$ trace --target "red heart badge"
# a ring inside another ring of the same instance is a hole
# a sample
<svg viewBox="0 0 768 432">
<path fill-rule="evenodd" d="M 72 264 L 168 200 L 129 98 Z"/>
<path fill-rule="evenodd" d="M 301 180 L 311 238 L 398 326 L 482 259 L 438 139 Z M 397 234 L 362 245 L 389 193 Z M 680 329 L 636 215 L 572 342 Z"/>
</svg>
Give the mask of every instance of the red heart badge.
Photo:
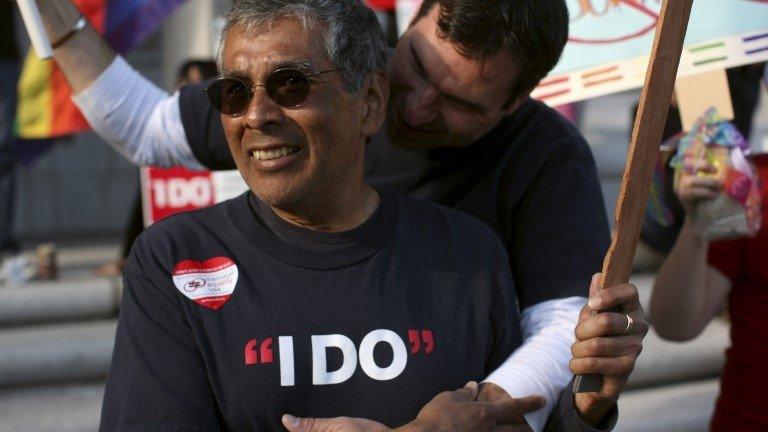
<svg viewBox="0 0 768 432">
<path fill-rule="evenodd" d="M 215 257 L 202 262 L 191 260 L 186 260 L 178 263 L 173 269 L 172 276 L 174 284 L 181 293 L 191 300 L 202 306 L 215 310 L 220 309 L 230 298 L 235 288 L 238 278 L 238 266 L 228 257 Z"/>
</svg>

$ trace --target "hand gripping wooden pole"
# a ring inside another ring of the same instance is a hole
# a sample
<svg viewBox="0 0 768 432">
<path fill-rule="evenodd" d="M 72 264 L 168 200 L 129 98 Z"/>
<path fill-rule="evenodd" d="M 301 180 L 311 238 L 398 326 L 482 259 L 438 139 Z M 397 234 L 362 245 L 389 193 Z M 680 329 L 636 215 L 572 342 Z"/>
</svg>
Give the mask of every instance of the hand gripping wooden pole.
<svg viewBox="0 0 768 432">
<path fill-rule="evenodd" d="M 616 223 L 611 245 L 604 260 L 600 288 L 628 283 L 644 215 L 654 168 L 657 158 L 674 86 L 693 0 L 664 0 L 656 30 L 655 38 L 630 144 L 628 156 L 615 213 Z M 574 377 L 573 393 L 599 392 L 602 387 L 602 375 L 591 374 Z"/>
</svg>

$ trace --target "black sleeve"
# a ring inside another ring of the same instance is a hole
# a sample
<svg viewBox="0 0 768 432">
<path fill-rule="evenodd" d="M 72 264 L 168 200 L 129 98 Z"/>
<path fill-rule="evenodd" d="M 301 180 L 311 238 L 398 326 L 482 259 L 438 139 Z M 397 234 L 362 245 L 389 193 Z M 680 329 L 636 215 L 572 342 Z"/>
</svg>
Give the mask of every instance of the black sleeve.
<svg viewBox="0 0 768 432">
<path fill-rule="evenodd" d="M 552 161 L 542 167 L 522 198 L 514 225 L 515 229 L 513 244 L 509 245 L 510 262 L 519 298 L 520 308 L 524 309 L 544 301 L 575 296 L 587 296 L 591 275 L 600 271 L 605 253 L 609 244 L 609 231 L 604 202 L 594 160 L 590 157 L 577 155 Z"/>
<path fill-rule="evenodd" d="M 207 80 L 198 84 L 185 86 L 180 89 L 179 101 L 181 117 L 187 140 L 195 156 L 201 164 L 212 170 L 232 170 L 237 169 L 228 147 L 219 113 L 212 107 L 204 90 L 213 80 Z"/>
<path fill-rule="evenodd" d="M 182 311 L 179 299 L 174 297 L 174 293 L 159 286 L 139 270 L 129 269 L 124 274 L 124 290 L 110 372 L 108 377 L 102 412 L 100 431 L 142 431 L 211 432 L 220 430 L 218 410 L 202 358 L 197 348 L 190 328 Z"/>
<path fill-rule="evenodd" d="M 488 340 L 492 343 L 486 363 L 486 376 L 500 367 L 505 360 L 511 355 L 514 350 L 522 344 L 522 331 L 520 327 L 520 319 L 515 295 L 514 284 L 508 264 L 508 256 L 501 242 L 496 235 L 492 235 L 486 244 L 491 244 L 495 246 L 490 249 L 493 255 L 488 261 L 494 265 L 490 268 L 494 275 L 490 308 L 491 312 L 491 336 Z"/>
<path fill-rule="evenodd" d="M 581 419 L 576 411 L 574 404 L 574 395 L 571 390 L 572 381 L 562 393 L 558 402 L 551 414 L 544 428 L 544 432 L 597 432 L 612 431 L 617 423 L 618 417 L 618 406 L 614 405 L 596 427 L 590 426 Z"/>
</svg>

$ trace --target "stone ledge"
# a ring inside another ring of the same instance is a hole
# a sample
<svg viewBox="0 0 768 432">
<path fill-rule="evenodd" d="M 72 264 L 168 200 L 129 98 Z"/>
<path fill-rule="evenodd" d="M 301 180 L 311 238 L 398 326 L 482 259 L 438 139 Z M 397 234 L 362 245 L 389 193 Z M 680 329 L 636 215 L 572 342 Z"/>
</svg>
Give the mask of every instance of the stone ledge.
<svg viewBox="0 0 768 432">
<path fill-rule="evenodd" d="M 30 431 L 41 432 L 77 432 L 96 431 L 98 428 L 104 391 L 104 382 L 94 383 L 73 384 L 30 388 L 0 390 L 0 432 Z"/>
<path fill-rule="evenodd" d="M 718 377 L 723 367 L 725 350 L 730 345 L 728 324 L 721 320 L 717 319 L 708 325 L 700 336 L 690 342 L 680 343 L 670 342 L 662 340 L 652 329 L 644 340 L 644 349 L 637 362 L 635 369 L 628 384 L 628 388 L 634 388 L 654 386 Z"/>
<path fill-rule="evenodd" d="M 619 420 L 614 432 L 659 432 L 663 431 L 676 432 L 699 432 L 708 430 L 709 422 L 719 390 L 719 379 L 709 380 L 656 388 L 626 392 L 619 400 Z"/>
<path fill-rule="evenodd" d="M 110 364 L 117 321 L 109 320 L 59 325 L 52 325 L 0 330 L 0 387 L 100 379 L 106 377 Z"/>
<path fill-rule="evenodd" d="M 79 321 L 115 317 L 118 309 L 120 300 L 120 285 L 119 280 L 101 279 L 68 280 L 53 282 L 34 282 L 22 287 L 0 289 L 0 327 L 6 327 L 67 321 Z"/>
<path fill-rule="evenodd" d="M 652 330 L 648 333 L 643 343 L 644 347 L 628 384 L 628 388 L 636 388 L 654 386 L 718 377 L 723 366 L 725 349 L 730 345 L 729 330 L 729 322 L 716 318 L 705 328 L 701 335 L 691 341 L 682 343 L 663 340 Z M 654 274 L 633 274 L 630 281 L 637 286 L 643 306 L 647 312 L 651 290 L 654 279 Z"/>
</svg>

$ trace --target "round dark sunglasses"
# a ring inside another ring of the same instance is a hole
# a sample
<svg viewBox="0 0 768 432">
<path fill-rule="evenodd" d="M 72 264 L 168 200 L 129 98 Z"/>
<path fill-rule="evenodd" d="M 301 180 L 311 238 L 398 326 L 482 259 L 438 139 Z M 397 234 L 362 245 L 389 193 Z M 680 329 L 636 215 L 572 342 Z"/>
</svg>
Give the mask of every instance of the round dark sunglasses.
<svg viewBox="0 0 768 432">
<path fill-rule="evenodd" d="M 254 95 L 255 87 L 263 87 L 271 99 L 281 106 L 289 108 L 297 106 L 306 100 L 309 95 L 311 85 L 321 83 L 313 78 L 327 73 L 339 71 L 337 69 L 329 70 L 308 74 L 298 69 L 288 68 L 276 70 L 270 74 L 263 85 L 256 84 L 250 85 L 237 78 L 220 78 L 209 85 L 205 90 L 213 107 L 223 114 L 237 117 L 246 111 Z"/>
</svg>

